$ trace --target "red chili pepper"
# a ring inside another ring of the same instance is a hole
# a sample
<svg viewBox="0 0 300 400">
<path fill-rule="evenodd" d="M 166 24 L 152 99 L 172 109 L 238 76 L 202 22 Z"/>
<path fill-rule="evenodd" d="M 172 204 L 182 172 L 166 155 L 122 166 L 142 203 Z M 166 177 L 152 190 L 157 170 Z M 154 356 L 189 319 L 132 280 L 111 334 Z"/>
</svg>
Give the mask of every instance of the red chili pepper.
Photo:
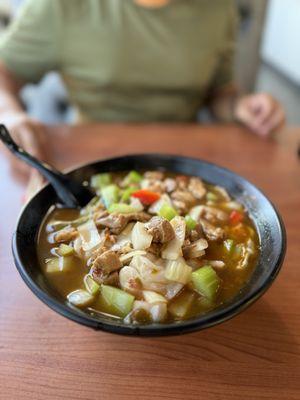
<svg viewBox="0 0 300 400">
<path fill-rule="evenodd" d="M 240 223 L 243 219 L 244 218 L 243 214 L 235 210 L 233 210 L 230 215 L 229 217 L 230 221 L 230 223 L 235 225 L 236 224 Z"/>
<path fill-rule="evenodd" d="M 139 199 L 142 203 L 146 205 L 150 205 L 155 202 L 160 198 L 160 195 L 158 193 L 143 189 L 141 190 L 139 190 L 133 193 L 132 194 L 131 196 Z"/>
</svg>

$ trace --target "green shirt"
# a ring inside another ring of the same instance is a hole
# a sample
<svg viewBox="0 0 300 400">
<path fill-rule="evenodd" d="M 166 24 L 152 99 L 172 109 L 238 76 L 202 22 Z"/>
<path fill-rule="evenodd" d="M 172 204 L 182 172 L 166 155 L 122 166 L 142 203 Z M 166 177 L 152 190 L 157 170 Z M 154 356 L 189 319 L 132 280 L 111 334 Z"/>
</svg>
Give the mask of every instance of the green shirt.
<svg viewBox="0 0 300 400">
<path fill-rule="evenodd" d="M 235 28 L 234 8 L 232 0 L 173 0 L 166 6 L 154 9 L 139 6 L 132 0 L 27 0 L 17 17 L 0 42 L 0 58 L 14 74 L 28 82 L 38 82 L 47 71 L 55 70 L 60 73 L 64 81 L 72 103 L 76 106 L 84 119 L 94 121 L 189 121 L 193 120 L 208 94 L 232 82 L 233 47 Z"/>
</svg>

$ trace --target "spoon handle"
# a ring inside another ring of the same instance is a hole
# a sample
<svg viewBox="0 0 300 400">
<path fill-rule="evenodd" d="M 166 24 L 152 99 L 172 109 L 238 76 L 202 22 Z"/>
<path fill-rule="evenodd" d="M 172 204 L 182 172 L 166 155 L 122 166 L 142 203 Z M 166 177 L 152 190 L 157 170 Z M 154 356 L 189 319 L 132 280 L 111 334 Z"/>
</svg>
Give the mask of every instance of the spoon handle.
<svg viewBox="0 0 300 400">
<path fill-rule="evenodd" d="M 18 146 L 11 136 L 4 124 L 0 124 L 0 139 L 12 153 L 25 162 L 39 171 L 51 184 L 54 188 L 58 196 L 65 206 L 72 208 L 76 208 L 80 205 L 72 192 L 70 186 L 74 186 L 74 182 L 70 185 L 70 180 L 64 175 L 53 167 L 46 163 L 37 159 L 33 156 L 25 151 L 22 147 Z"/>
</svg>

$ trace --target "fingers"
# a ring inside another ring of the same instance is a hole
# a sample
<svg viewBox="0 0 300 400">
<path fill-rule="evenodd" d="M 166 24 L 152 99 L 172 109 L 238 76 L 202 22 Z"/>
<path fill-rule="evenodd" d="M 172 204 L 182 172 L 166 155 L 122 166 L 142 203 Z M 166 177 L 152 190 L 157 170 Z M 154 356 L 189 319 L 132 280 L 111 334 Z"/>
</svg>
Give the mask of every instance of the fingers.
<svg viewBox="0 0 300 400">
<path fill-rule="evenodd" d="M 26 121 L 22 121 L 19 125 L 13 127 L 11 130 L 12 135 L 17 143 L 22 147 L 29 153 L 38 158 L 45 160 L 44 151 L 44 146 L 42 146 L 42 140 L 40 139 L 44 137 L 44 130 L 43 125 L 31 120 Z M 28 176 L 31 169 L 24 163 L 20 161 L 13 156 L 10 155 L 11 165 L 14 171 L 22 174 Z"/>
<path fill-rule="evenodd" d="M 261 95 L 257 95 L 250 99 L 251 107 L 253 111 L 254 124 L 258 127 L 265 124 L 266 122 L 272 115 L 276 109 L 277 104 L 276 102 L 271 96 L 262 94 Z"/>
<path fill-rule="evenodd" d="M 285 121 L 285 112 L 279 103 L 269 95 L 265 94 L 258 94 L 254 95 L 246 96 L 240 99 L 236 109 L 236 118 L 243 123 L 254 132 L 262 136 L 266 136 L 278 129 L 282 127 Z"/>
<path fill-rule="evenodd" d="M 264 136 L 266 136 L 282 128 L 285 122 L 285 114 L 283 110 L 281 109 L 277 109 L 269 118 L 265 120 L 261 126 L 259 128 L 259 133 Z"/>
</svg>

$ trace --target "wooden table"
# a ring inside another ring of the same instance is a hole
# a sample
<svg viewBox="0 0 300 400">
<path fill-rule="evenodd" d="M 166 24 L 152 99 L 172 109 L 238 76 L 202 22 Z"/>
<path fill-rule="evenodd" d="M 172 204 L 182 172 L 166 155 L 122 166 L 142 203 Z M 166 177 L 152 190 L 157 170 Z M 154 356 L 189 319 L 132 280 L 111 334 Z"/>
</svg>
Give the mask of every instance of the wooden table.
<svg viewBox="0 0 300 400">
<path fill-rule="evenodd" d="M 0 208 L 1 212 L 0 233 L 0 321 L 0 398 L 5 400 L 92 399 L 244 399 L 275 399 L 300 400 L 300 244 L 299 240 L 300 222 L 300 162 L 296 154 L 296 144 L 300 136 L 300 129 L 286 130 L 280 141 L 264 141 L 236 127 L 164 126 L 121 126 L 97 125 L 71 128 L 58 127 L 49 129 L 49 145 L 53 150 L 55 164 L 61 167 L 118 154 L 141 152 L 162 152 L 194 156 L 218 163 L 243 175 L 262 188 L 280 210 L 286 225 L 288 236 L 288 250 L 282 271 L 271 289 L 258 301 L 245 312 L 224 324 L 201 332 L 180 336 L 157 338 L 141 338 L 125 337 L 94 331 L 76 324 L 56 314 L 39 301 L 24 284 L 14 267 L 10 249 L 10 239 L 20 208 L 24 186 L 11 178 L 4 158 L 0 156 Z M 59 145 L 54 144 L 59 136 Z"/>
</svg>

